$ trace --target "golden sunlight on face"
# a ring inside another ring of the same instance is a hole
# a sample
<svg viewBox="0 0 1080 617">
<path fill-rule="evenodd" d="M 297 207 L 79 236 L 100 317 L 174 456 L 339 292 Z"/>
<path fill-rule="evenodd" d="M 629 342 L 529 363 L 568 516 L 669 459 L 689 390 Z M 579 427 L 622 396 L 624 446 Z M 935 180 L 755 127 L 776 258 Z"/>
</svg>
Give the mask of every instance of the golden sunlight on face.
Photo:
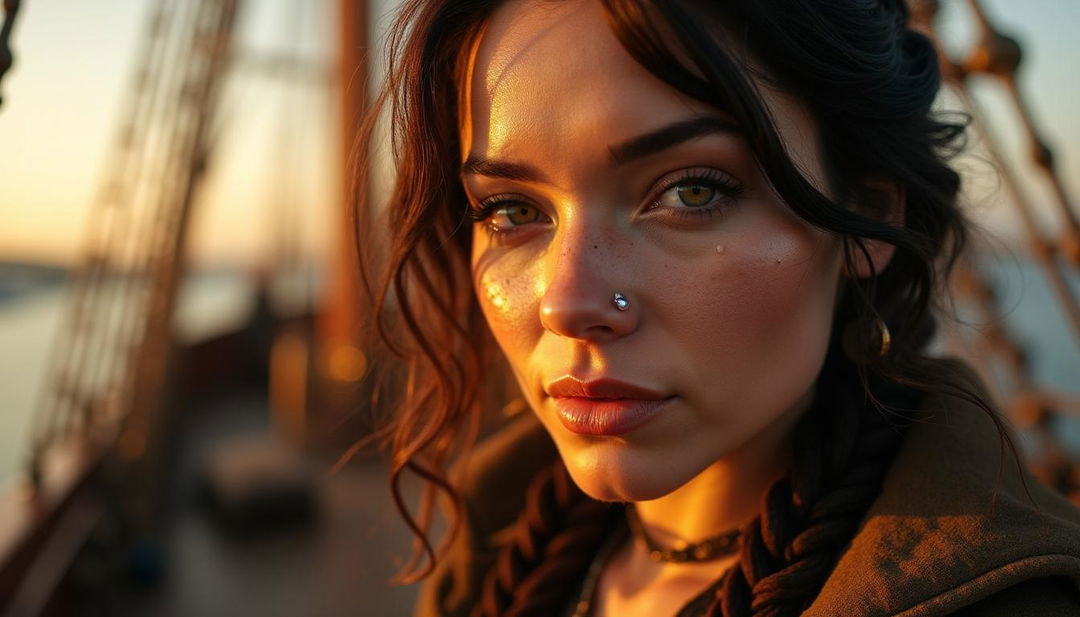
<svg viewBox="0 0 1080 617">
<path fill-rule="evenodd" d="M 575 481 L 598 499 L 632 501 L 657 498 L 677 489 L 709 466 L 739 459 L 751 465 L 756 452 L 776 443 L 805 408 L 825 354 L 841 267 L 839 240 L 802 222 L 775 195 L 729 117 L 668 87 L 634 62 L 610 32 L 598 3 L 590 1 L 547 2 L 525 0 L 507 3 L 497 12 L 472 53 L 462 125 L 464 183 L 472 206 L 484 219 L 475 224 L 472 263 L 475 290 L 487 320 L 530 405 L 553 438 Z M 778 93 L 765 95 L 794 161 L 820 186 L 824 183 L 812 123 L 801 106 Z M 616 292 L 628 299 L 627 311 L 615 307 Z"/>
</svg>

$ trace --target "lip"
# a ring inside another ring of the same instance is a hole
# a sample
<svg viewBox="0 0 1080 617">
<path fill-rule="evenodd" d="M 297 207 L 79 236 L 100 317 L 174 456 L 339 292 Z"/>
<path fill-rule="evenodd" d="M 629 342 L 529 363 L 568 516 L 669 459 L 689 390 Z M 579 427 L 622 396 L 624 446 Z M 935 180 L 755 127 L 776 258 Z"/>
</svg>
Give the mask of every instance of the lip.
<svg viewBox="0 0 1080 617">
<path fill-rule="evenodd" d="M 631 432 L 657 417 L 666 405 L 674 396 L 618 380 L 607 378 L 590 381 L 581 381 L 572 377 L 563 377 L 549 384 L 545 389 L 551 397 L 559 419 L 566 428 L 572 432 L 584 435 L 601 436 L 615 436 Z"/>
<path fill-rule="evenodd" d="M 566 376 L 558 379 L 549 384 L 545 389 L 550 396 L 561 398 L 568 397 L 598 399 L 624 399 L 661 400 L 670 397 L 663 393 L 629 383 L 610 378 L 603 378 L 590 381 L 583 381 L 570 376 Z"/>
</svg>

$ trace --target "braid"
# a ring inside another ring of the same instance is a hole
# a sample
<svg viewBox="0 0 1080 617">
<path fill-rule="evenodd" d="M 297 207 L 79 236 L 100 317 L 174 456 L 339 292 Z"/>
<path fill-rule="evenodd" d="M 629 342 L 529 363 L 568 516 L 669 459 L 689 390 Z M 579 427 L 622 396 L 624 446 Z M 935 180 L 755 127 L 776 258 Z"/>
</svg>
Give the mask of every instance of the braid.
<svg viewBox="0 0 1080 617">
<path fill-rule="evenodd" d="M 880 492 L 881 482 L 894 457 L 903 433 L 887 421 L 883 414 L 867 405 L 860 389 L 850 385 L 861 383 L 852 363 L 840 357 L 833 357 L 826 363 L 819 386 L 818 399 L 802 419 L 796 433 L 792 471 L 772 485 L 763 500 L 762 514 L 748 525 L 740 541 L 740 562 L 728 572 L 707 614 L 718 617 L 777 617 L 800 614 L 816 597 L 840 555 L 840 551 L 853 536 L 868 507 Z M 892 388 L 881 393 L 891 406 L 909 409 L 911 391 Z"/>
<path fill-rule="evenodd" d="M 619 510 L 585 496 L 570 477 L 560 459 L 535 477 L 528 490 L 525 509 L 509 531 L 509 538 L 500 549 L 494 565 L 486 575 L 479 602 L 473 612 L 473 617 L 538 617 L 554 615 L 563 609 L 570 589 L 576 588 L 615 519 Z"/>
</svg>

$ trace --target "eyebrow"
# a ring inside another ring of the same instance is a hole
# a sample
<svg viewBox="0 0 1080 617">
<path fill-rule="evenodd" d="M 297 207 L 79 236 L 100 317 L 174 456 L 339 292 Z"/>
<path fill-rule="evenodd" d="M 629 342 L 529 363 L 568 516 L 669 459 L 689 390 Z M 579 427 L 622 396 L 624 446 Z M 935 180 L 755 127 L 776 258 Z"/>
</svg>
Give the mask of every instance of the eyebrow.
<svg viewBox="0 0 1080 617">
<path fill-rule="evenodd" d="M 734 122 L 715 116 L 700 116 L 672 123 L 650 132 L 627 140 L 619 144 L 609 147 L 612 161 L 619 166 L 647 156 L 652 155 L 690 140 L 716 133 L 739 134 L 739 128 Z"/>
<path fill-rule="evenodd" d="M 462 174 L 481 175 L 494 178 L 500 178 L 525 182 L 538 182 L 551 183 L 546 175 L 531 165 L 511 162 L 485 159 L 475 156 L 470 156 L 462 166 Z"/>
<path fill-rule="evenodd" d="M 638 159 L 655 154 L 690 140 L 716 133 L 739 134 L 740 130 L 734 122 L 715 116 L 699 116 L 674 122 L 644 134 L 634 137 L 608 148 L 612 162 L 616 165 L 623 165 Z M 490 160 L 477 156 L 469 156 L 461 168 L 461 174 L 480 175 L 517 181 L 550 183 L 546 175 L 532 165 L 507 161 Z"/>
</svg>

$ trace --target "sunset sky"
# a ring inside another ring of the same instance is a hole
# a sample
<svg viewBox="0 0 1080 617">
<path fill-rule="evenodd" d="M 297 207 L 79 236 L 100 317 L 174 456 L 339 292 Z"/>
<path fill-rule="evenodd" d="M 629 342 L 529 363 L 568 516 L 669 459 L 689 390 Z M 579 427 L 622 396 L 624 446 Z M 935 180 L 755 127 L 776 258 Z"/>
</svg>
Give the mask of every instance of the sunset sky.
<svg viewBox="0 0 1080 617">
<path fill-rule="evenodd" d="M 17 64 L 2 82 L 4 102 L 0 114 L 0 259 L 32 259 L 61 262 L 77 258 L 94 195 L 101 181 L 143 23 L 152 4 L 149 0 L 26 0 L 13 38 Z M 308 252 L 316 255 L 327 246 L 337 192 L 336 99 L 328 86 L 286 85 L 249 72 L 230 77 L 225 106 L 230 122 L 193 223 L 192 252 L 200 263 L 248 263 L 260 260 L 273 249 L 275 199 L 285 181 L 296 182 L 306 199 L 292 208 L 295 232 Z M 984 0 L 988 11 L 1001 27 L 1021 40 L 1026 54 L 1022 85 L 1036 111 L 1036 117 L 1058 154 L 1059 166 L 1075 199 L 1080 193 L 1080 39 L 1074 30 L 1080 22 L 1080 3 L 1073 0 Z M 335 0 L 251 0 L 241 16 L 240 48 L 243 55 L 285 51 L 329 64 L 333 47 Z M 1015 233 L 1016 223 L 991 179 L 988 164 L 970 156 L 960 164 L 981 177 L 970 200 L 979 207 L 972 215 L 1008 241 Z M 996 130 L 1019 152 L 1018 129 L 997 85 L 979 82 L 978 92 Z M 949 50 L 956 53 L 971 43 L 970 17 L 962 0 L 942 0 Z M 1044 207 L 1043 223 L 1049 228 L 1054 224 L 1054 211 Z M 1044 202 L 1050 196 L 1044 189 L 1032 194 Z M 291 130 L 285 117 L 296 121 Z"/>
</svg>

